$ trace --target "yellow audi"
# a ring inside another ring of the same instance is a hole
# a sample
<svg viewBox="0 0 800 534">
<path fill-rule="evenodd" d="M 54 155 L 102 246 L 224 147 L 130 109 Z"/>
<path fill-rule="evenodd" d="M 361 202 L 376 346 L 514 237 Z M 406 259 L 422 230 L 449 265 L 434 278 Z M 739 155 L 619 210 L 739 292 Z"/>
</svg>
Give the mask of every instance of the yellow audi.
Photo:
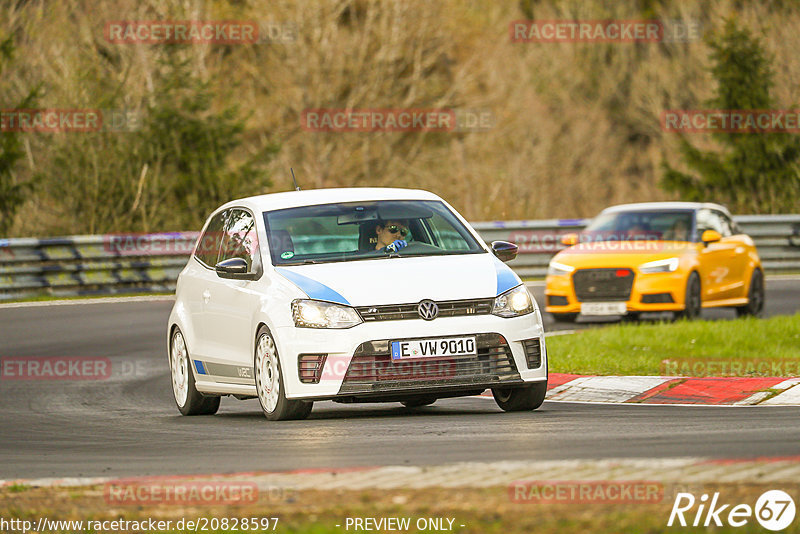
<svg viewBox="0 0 800 534">
<path fill-rule="evenodd" d="M 558 321 L 573 322 L 579 316 L 624 316 L 632 320 L 647 312 L 673 312 L 676 316 L 693 319 L 699 316 L 702 308 L 719 307 L 734 307 L 738 315 L 760 315 L 764 305 L 764 275 L 753 239 L 741 231 L 725 207 L 710 203 L 660 202 L 620 205 L 605 209 L 579 234 L 568 234 L 561 239 L 568 247 L 555 255 L 549 263 L 546 281 L 546 310 Z"/>
</svg>

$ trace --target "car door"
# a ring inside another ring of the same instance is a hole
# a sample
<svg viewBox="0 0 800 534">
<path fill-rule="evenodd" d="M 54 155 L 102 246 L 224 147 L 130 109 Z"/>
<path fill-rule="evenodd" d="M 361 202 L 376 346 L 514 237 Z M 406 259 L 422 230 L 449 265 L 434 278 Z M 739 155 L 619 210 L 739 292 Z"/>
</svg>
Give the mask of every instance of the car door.
<svg viewBox="0 0 800 534">
<path fill-rule="evenodd" d="M 238 383 L 252 383 L 253 377 L 252 367 L 253 361 L 251 351 L 255 333 L 253 329 L 253 318 L 260 301 L 260 294 L 256 289 L 258 282 L 254 280 L 222 278 L 215 272 L 215 278 L 208 288 L 211 296 L 207 305 L 211 344 L 211 364 L 208 371 L 218 381 Z M 231 208 L 227 219 L 222 241 L 218 262 L 234 258 L 244 259 L 248 265 L 248 272 L 259 276 L 262 270 L 255 218 L 249 210 L 242 208 Z"/>
<path fill-rule="evenodd" d="M 746 297 L 747 282 L 749 281 L 747 270 L 749 260 L 748 251 L 750 238 L 740 231 L 728 214 L 720 211 L 714 210 L 714 212 L 720 220 L 722 224 L 724 232 L 722 241 L 730 244 L 733 248 L 733 253 L 730 259 L 730 263 L 729 280 L 724 291 L 725 298 L 737 298 Z"/>
<path fill-rule="evenodd" d="M 732 277 L 731 271 L 733 267 L 736 245 L 729 240 L 731 230 L 727 230 L 728 236 L 724 236 L 726 232 L 717 211 L 703 208 L 697 211 L 697 236 L 699 240 L 705 230 L 713 230 L 719 233 L 723 238 L 719 241 L 710 243 L 700 248 L 699 257 L 700 272 L 703 301 L 712 301 L 728 298 Z"/>
<path fill-rule="evenodd" d="M 200 361 L 205 361 L 212 353 L 212 341 L 209 335 L 211 331 L 211 322 L 208 317 L 208 306 L 211 296 L 210 287 L 216 282 L 217 276 L 214 270 L 218 257 L 224 228 L 227 221 L 228 210 L 213 215 L 203 232 L 195 248 L 193 259 L 189 263 L 188 268 L 181 276 L 182 295 L 185 295 L 194 334 L 193 339 L 189 340 L 189 348 L 194 358 Z"/>
</svg>

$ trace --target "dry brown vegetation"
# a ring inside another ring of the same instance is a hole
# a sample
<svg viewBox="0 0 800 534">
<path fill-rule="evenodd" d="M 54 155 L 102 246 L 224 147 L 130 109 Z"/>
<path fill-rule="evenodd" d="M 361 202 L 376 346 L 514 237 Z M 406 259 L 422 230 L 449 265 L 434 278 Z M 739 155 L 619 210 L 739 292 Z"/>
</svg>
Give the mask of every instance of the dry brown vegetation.
<svg viewBox="0 0 800 534">
<path fill-rule="evenodd" d="M 702 41 L 674 44 L 513 44 L 508 37 L 509 22 L 519 19 L 629 19 L 646 18 L 700 20 L 705 34 L 712 34 L 731 16 L 761 37 L 775 60 L 775 99 L 783 109 L 793 106 L 800 67 L 795 55 L 800 47 L 800 10 L 775 2 L 723 0 L 684 2 L 629 0 L 610 7 L 599 1 L 391 0 L 264 1 L 136 0 L 69 0 L 51 1 L 4 2 L 0 12 L 0 37 L 13 33 L 18 55 L 0 83 L 4 107 L 10 107 L 35 86 L 42 85 L 37 107 L 143 109 L 157 97 L 165 56 L 188 60 L 192 75 L 209 83 L 214 97 L 209 114 L 236 104 L 245 126 L 243 141 L 225 162 L 229 168 L 259 157 L 267 147 L 278 146 L 276 155 L 263 158 L 264 172 L 224 188 L 229 197 L 291 189 L 288 167 L 293 166 L 301 184 L 307 188 L 346 186 L 393 186 L 429 189 L 445 197 L 470 220 L 525 219 L 590 216 L 609 204 L 670 198 L 658 186 L 664 158 L 681 168 L 675 135 L 662 133 L 659 120 L 662 109 L 701 107 L 715 87 L 708 71 L 708 45 Z M 144 179 L 141 165 L 113 160 L 139 157 L 125 153 L 125 134 L 25 133 L 26 155 L 14 173 L 19 181 L 38 177 L 34 193 L 19 214 L 10 235 L 62 235 L 71 233 L 194 229 L 212 207 L 200 201 L 176 206 L 160 187 L 174 178 L 168 169 L 150 165 Z M 248 45 L 134 45 L 109 43 L 102 34 L 106 21 L 121 20 L 237 19 L 296 24 L 298 38 L 294 42 Z M 300 118 L 304 108 L 446 108 L 491 110 L 496 125 L 486 132 L 322 133 L 301 129 Z M 695 136 L 693 143 L 711 148 L 711 140 Z M 63 158 L 75 152 L 83 158 Z"/>
</svg>

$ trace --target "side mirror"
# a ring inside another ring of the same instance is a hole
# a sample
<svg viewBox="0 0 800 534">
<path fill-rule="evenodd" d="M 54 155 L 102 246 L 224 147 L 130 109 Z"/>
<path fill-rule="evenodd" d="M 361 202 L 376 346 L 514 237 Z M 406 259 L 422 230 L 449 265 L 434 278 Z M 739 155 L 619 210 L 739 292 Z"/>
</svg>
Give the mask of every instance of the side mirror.
<svg viewBox="0 0 800 534">
<path fill-rule="evenodd" d="M 562 236 L 560 242 L 567 246 L 573 246 L 578 244 L 579 238 L 578 234 L 574 233 L 570 233 Z"/>
<path fill-rule="evenodd" d="M 219 277 L 230 279 L 254 279 L 254 275 L 252 273 L 248 273 L 248 266 L 246 260 L 239 258 L 231 258 L 215 264 L 215 270 Z"/>
<path fill-rule="evenodd" d="M 710 243 L 720 241 L 722 237 L 718 231 L 712 230 L 705 230 L 701 236 L 701 240 L 706 246 Z"/>
<path fill-rule="evenodd" d="M 512 261 L 517 255 L 519 250 L 517 245 L 513 243 L 502 241 L 493 241 L 491 244 L 491 248 L 494 255 L 504 262 Z"/>
</svg>

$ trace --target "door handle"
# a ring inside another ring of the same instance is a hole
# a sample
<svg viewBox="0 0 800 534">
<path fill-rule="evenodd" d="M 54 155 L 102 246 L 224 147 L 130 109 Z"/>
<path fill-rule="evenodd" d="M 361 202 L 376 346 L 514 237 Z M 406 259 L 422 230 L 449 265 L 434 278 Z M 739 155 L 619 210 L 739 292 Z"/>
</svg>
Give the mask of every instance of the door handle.
<svg viewBox="0 0 800 534">
<path fill-rule="evenodd" d="M 203 291 L 202 295 L 204 302 L 204 303 L 208 304 L 209 300 L 210 302 L 211 295 L 210 291 L 207 289 Z"/>
</svg>

